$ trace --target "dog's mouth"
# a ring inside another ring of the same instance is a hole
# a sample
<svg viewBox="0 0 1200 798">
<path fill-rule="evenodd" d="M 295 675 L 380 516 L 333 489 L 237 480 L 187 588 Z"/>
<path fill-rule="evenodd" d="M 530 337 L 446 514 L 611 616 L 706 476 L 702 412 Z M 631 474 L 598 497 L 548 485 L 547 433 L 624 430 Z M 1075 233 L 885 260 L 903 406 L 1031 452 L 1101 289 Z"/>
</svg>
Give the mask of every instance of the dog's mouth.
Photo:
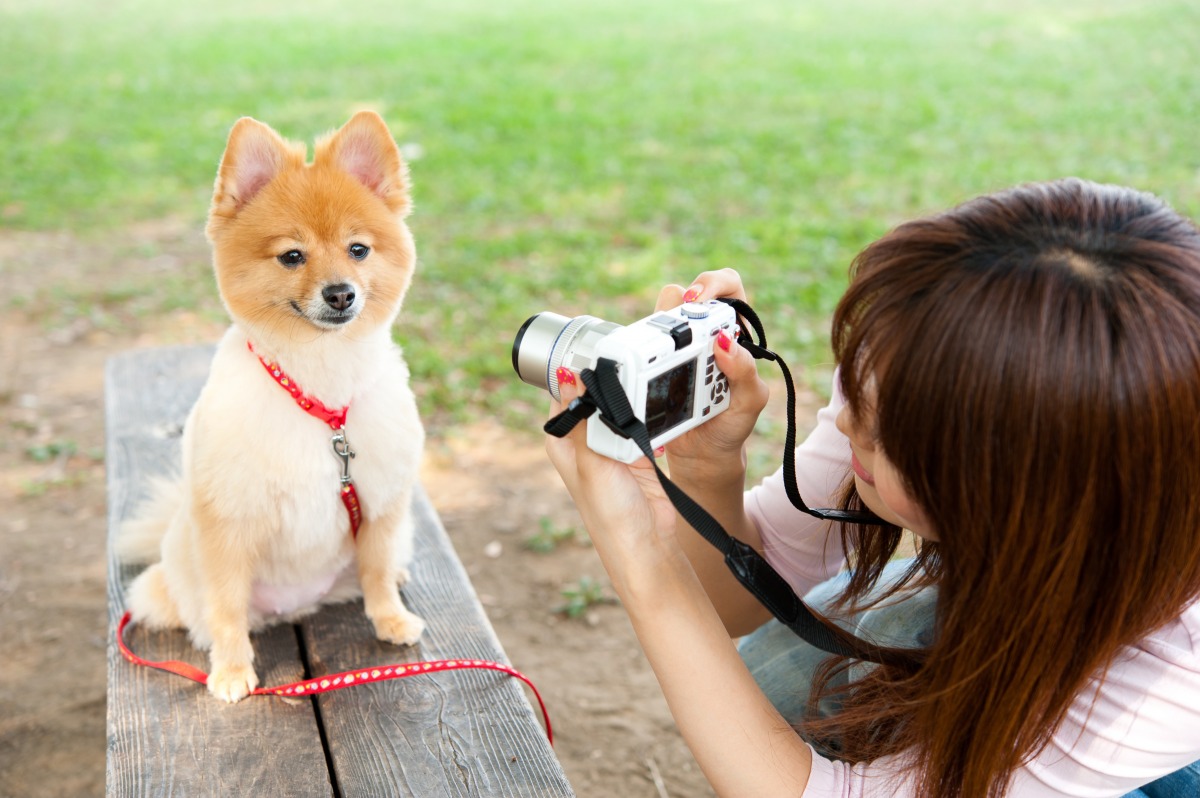
<svg viewBox="0 0 1200 798">
<path fill-rule="evenodd" d="M 361 305 L 356 303 L 344 309 L 340 310 L 328 307 L 322 307 L 316 313 L 308 312 L 297 302 L 293 300 L 289 304 L 296 314 L 315 326 L 324 329 L 337 329 L 349 323 L 358 317 Z"/>
</svg>

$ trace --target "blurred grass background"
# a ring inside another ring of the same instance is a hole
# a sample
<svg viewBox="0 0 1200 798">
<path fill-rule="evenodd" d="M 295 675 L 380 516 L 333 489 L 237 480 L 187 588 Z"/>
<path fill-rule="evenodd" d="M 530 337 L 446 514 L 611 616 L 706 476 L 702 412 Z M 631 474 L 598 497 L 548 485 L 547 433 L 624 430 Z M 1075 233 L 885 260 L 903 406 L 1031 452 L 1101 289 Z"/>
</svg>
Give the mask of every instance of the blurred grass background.
<svg viewBox="0 0 1200 798">
<path fill-rule="evenodd" d="M 69 231 L 83 241 L 126 234 L 142 221 L 173 217 L 200 230 L 229 125 L 245 114 L 261 119 L 289 138 L 310 141 L 366 106 L 382 113 L 412 163 L 420 268 L 398 329 L 426 412 L 454 420 L 474 411 L 523 418 L 543 411 L 545 396 L 515 380 L 508 357 L 513 335 L 528 314 L 547 309 L 629 322 L 650 312 L 660 287 L 726 265 L 742 272 L 775 346 L 818 386 L 828 373 L 827 322 L 854 253 L 898 221 L 1015 183 L 1072 175 L 1153 190 L 1189 216 L 1200 217 L 1200 5 L 1193 0 L 982 0 L 857 0 L 602 0 L 350 0 L 213 0 L 193 6 L 139 0 L 0 2 L 0 228 Z M 188 265 L 192 280 L 140 273 L 135 239 L 120 283 L 69 288 L 117 304 L 162 294 L 161 309 L 211 303 L 206 261 Z"/>
</svg>

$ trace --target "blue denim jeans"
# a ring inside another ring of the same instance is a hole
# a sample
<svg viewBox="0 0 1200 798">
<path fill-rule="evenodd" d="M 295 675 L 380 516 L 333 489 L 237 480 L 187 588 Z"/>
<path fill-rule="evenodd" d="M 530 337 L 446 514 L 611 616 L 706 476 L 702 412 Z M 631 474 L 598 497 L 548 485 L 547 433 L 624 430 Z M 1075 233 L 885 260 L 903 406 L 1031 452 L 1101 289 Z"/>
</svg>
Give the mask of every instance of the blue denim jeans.
<svg viewBox="0 0 1200 798">
<path fill-rule="evenodd" d="M 743 639 L 738 647 L 740 653 L 760 687 L 784 717 L 793 723 L 809 717 L 829 717 L 838 711 L 838 702 L 824 697 L 814 709 L 807 706 L 816 670 L 830 655 L 809 645 L 777 621 L 772 620 Z M 886 645 L 901 647 L 920 647 L 930 643 L 937 595 L 936 587 L 905 591 L 884 606 L 859 612 L 839 621 L 847 629 L 858 634 L 864 634 Z M 1125 798 L 1200 798 L 1200 765 L 1200 761 L 1126 794 Z M 805 598 L 805 603 L 821 612 L 844 588 L 848 577 L 841 575 L 813 589 Z M 900 578 L 912 561 L 895 561 L 886 568 L 875 590 L 881 592 Z M 833 679 L 835 685 L 843 685 L 862 676 L 872 664 L 856 664 Z"/>
</svg>

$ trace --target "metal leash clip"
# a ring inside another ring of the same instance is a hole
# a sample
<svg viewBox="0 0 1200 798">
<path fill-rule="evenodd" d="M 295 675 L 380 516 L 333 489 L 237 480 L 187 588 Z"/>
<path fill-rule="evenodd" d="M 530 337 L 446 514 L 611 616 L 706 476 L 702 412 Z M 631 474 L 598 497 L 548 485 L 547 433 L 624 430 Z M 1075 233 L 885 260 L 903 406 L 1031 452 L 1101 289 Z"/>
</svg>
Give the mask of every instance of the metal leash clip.
<svg viewBox="0 0 1200 798">
<path fill-rule="evenodd" d="M 344 429 L 336 429 L 331 439 L 331 443 L 335 454 L 342 462 L 342 473 L 341 480 L 342 484 L 347 484 L 351 482 L 350 471 L 350 460 L 356 456 L 355 452 L 351 447 L 345 434 Z"/>
</svg>

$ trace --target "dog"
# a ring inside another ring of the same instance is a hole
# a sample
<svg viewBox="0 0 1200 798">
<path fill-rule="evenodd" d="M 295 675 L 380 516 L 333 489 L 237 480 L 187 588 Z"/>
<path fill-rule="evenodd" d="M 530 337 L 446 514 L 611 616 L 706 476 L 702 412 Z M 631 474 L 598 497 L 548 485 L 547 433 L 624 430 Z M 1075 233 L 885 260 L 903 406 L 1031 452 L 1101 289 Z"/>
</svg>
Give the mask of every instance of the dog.
<svg viewBox="0 0 1200 798">
<path fill-rule="evenodd" d="M 195 647 L 210 651 L 209 691 L 226 702 L 237 702 L 258 686 L 250 632 L 312 613 L 321 605 L 361 597 L 379 639 L 401 645 L 413 645 L 424 631 L 424 621 L 405 607 L 400 594 L 413 552 L 412 498 L 425 437 L 404 361 L 390 334 L 416 266 L 415 244 L 405 221 L 411 207 L 408 170 L 383 119 L 366 110 L 317 142 L 311 164 L 304 145 L 286 141 L 267 125 L 246 116 L 233 125 L 218 171 L 207 226 L 219 293 L 233 323 L 218 345 L 208 378 L 184 425 L 181 477 L 157 484 L 150 502 L 121 531 L 117 548 L 124 561 L 154 562 L 130 584 L 126 600 L 134 621 L 155 628 L 186 628 Z"/>
</svg>

